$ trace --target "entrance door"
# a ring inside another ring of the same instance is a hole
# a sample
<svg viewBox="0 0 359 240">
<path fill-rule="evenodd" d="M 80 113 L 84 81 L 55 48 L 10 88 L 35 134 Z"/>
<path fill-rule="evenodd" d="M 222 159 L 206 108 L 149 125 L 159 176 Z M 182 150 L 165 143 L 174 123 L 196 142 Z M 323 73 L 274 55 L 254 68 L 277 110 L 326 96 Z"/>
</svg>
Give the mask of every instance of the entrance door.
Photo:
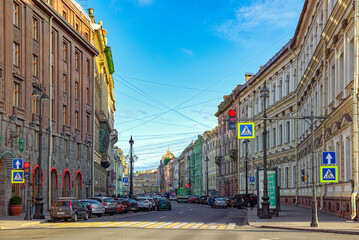
<svg viewBox="0 0 359 240">
<path fill-rule="evenodd" d="M 69 181 L 70 177 L 68 172 L 67 171 L 64 175 L 63 184 L 62 193 L 62 197 L 67 197 L 69 196 L 68 192 L 69 186 Z"/>
<path fill-rule="evenodd" d="M 5 187 L 6 181 L 6 168 L 4 158 L 1 158 L 0 161 L 0 216 L 5 216 L 6 214 L 6 199 L 7 199 Z"/>
<path fill-rule="evenodd" d="M 57 198 L 57 178 L 56 173 L 53 169 L 51 172 L 51 196 L 50 194 L 51 198 L 50 203 L 52 204 Z"/>
<path fill-rule="evenodd" d="M 78 173 L 76 176 L 75 189 L 75 196 L 77 199 L 81 198 L 81 177 Z"/>
</svg>

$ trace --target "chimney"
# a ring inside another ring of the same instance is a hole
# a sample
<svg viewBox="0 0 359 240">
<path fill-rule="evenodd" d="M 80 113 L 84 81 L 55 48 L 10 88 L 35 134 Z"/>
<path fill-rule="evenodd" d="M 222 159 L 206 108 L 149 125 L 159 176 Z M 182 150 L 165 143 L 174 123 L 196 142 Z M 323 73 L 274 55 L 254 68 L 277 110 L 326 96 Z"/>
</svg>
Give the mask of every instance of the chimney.
<svg viewBox="0 0 359 240">
<path fill-rule="evenodd" d="M 248 82 L 248 80 L 250 80 L 254 74 L 252 73 L 245 73 L 246 82 Z"/>
</svg>

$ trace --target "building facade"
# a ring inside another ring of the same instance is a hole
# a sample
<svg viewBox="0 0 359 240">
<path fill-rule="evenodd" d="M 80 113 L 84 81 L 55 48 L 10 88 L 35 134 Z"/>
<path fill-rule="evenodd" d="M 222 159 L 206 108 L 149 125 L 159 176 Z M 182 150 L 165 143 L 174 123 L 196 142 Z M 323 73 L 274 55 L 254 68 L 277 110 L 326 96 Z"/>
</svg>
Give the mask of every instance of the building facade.
<svg viewBox="0 0 359 240">
<path fill-rule="evenodd" d="M 140 172 L 134 176 L 134 193 L 136 196 L 141 195 L 145 195 L 157 193 L 157 179 L 158 179 L 157 175 L 157 171 L 151 170 L 150 171 L 146 171 Z"/>
<path fill-rule="evenodd" d="M 202 184 L 203 188 L 202 190 L 202 194 L 207 194 L 211 192 L 217 191 L 217 185 L 216 187 L 217 177 L 217 169 L 216 165 L 215 160 L 217 149 L 217 137 L 218 133 L 217 131 L 217 127 L 211 131 L 207 131 L 203 134 L 202 157 Z"/>
<path fill-rule="evenodd" d="M 89 16 L 91 19 L 91 24 L 94 31 L 94 45 L 99 52 L 99 54 L 95 59 L 95 93 L 94 97 L 95 105 L 95 112 L 93 119 L 95 127 L 94 148 L 93 157 L 94 155 L 94 195 L 113 195 L 114 193 L 114 150 L 114 145 L 117 141 L 117 132 L 114 128 L 114 112 L 116 111 L 113 91 L 114 85 L 112 75 L 114 72 L 114 66 L 112 58 L 111 48 L 107 44 L 107 31 L 103 29 L 101 20 L 97 25 L 95 22 L 95 18 L 93 14 L 94 9 L 89 9 Z"/>
<path fill-rule="evenodd" d="M 0 16 L 4 23 L 0 28 L 0 35 L 4 37 L 0 41 L 0 73 L 0 215 L 8 215 L 9 200 L 12 196 L 19 195 L 24 199 L 24 184 L 11 184 L 10 177 L 13 158 L 21 158 L 30 163 L 32 173 L 30 179 L 32 185 L 29 190 L 35 202 L 39 186 L 43 187 L 44 209 L 49 209 L 51 202 L 60 196 L 89 197 L 91 193 L 92 147 L 93 137 L 92 118 L 94 113 L 93 90 L 93 75 L 94 57 L 99 53 L 91 43 L 93 33 L 90 20 L 85 11 L 75 1 L 27 1 L 1 1 Z M 33 99 L 32 94 L 34 88 L 40 89 L 45 88 L 49 99 L 42 99 L 41 113 L 44 132 L 41 144 L 39 140 L 39 120 L 40 108 L 38 99 Z M 38 159 L 40 149 L 42 153 L 42 178 L 38 180 Z M 19 144 L 21 138 L 25 145 Z"/>
</svg>

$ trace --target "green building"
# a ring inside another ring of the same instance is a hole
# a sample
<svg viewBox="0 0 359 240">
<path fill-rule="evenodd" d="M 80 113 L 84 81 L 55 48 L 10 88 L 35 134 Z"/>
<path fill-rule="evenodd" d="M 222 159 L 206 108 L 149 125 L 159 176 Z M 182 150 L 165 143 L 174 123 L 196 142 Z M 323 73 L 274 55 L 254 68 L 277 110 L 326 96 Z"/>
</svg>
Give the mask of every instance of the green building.
<svg viewBox="0 0 359 240">
<path fill-rule="evenodd" d="M 198 134 L 198 139 L 194 142 L 193 151 L 193 153 L 191 159 L 191 172 L 192 176 L 191 177 L 193 189 L 192 187 L 192 194 L 195 195 L 201 195 L 202 193 L 202 152 L 203 136 L 199 135 Z"/>
</svg>

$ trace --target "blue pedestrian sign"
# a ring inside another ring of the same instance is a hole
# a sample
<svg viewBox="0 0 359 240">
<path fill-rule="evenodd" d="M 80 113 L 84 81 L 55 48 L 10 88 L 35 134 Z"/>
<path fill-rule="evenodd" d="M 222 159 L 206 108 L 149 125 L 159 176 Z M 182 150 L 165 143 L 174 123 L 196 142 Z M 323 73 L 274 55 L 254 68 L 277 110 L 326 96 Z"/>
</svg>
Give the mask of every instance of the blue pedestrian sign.
<svg viewBox="0 0 359 240">
<path fill-rule="evenodd" d="M 250 182 L 253 183 L 255 182 L 255 178 L 256 177 L 252 176 L 250 177 L 249 178 Z"/>
<path fill-rule="evenodd" d="M 11 183 L 24 183 L 24 170 L 12 170 L 11 173 Z"/>
<path fill-rule="evenodd" d="M 338 182 L 338 166 L 320 166 L 320 173 L 321 179 L 320 177 L 320 182 L 324 183 L 333 182 Z"/>
<path fill-rule="evenodd" d="M 128 183 L 128 177 L 123 177 L 123 181 L 124 183 Z"/>
<path fill-rule="evenodd" d="M 323 162 L 324 166 L 326 164 L 336 164 L 336 156 L 335 152 L 323 152 L 322 155 Z"/>
<path fill-rule="evenodd" d="M 13 169 L 23 169 L 23 159 L 13 159 Z"/>
<path fill-rule="evenodd" d="M 238 139 L 248 139 L 255 138 L 255 126 L 254 122 L 248 122 L 246 123 L 238 123 Z"/>
</svg>

